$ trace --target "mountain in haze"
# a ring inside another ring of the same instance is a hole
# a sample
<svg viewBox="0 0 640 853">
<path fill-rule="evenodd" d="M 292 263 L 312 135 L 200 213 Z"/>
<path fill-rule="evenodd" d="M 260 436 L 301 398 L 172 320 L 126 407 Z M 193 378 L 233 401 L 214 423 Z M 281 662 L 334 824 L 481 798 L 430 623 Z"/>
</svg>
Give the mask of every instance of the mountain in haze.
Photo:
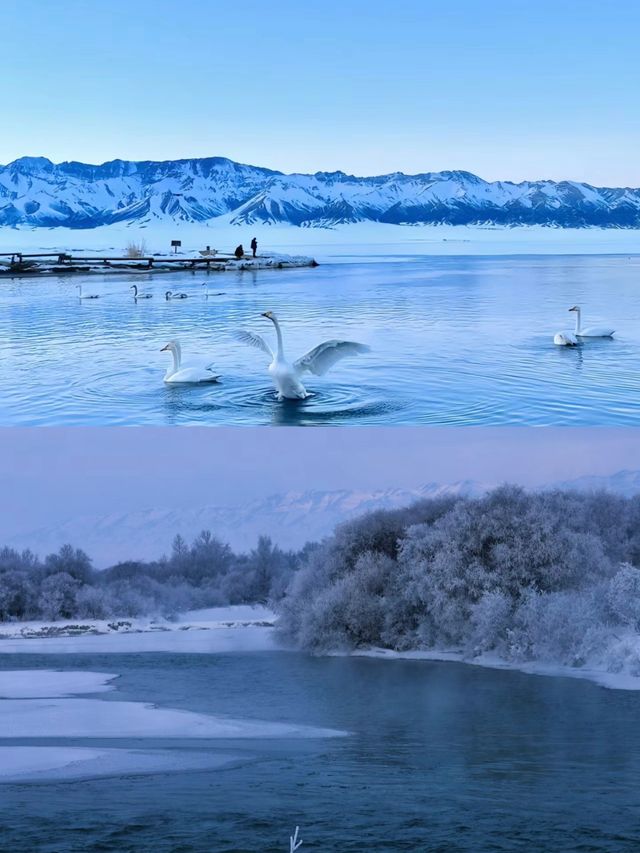
<svg viewBox="0 0 640 853">
<path fill-rule="evenodd" d="M 259 535 L 267 534 L 282 548 L 299 548 L 308 541 L 316 541 L 330 534 L 337 524 L 372 510 L 399 508 L 419 499 L 447 495 L 479 496 L 495 485 L 466 480 L 447 485 L 432 483 L 413 489 L 310 491 L 279 494 L 237 506 L 206 506 L 182 509 L 154 508 L 127 513 L 75 517 L 60 525 L 24 531 L 0 543 L 19 549 L 29 548 L 41 555 L 58 550 L 61 545 L 69 543 L 86 551 L 99 567 L 130 559 L 153 559 L 169 552 L 173 538 L 178 533 L 189 541 L 206 528 L 237 550 L 248 550 L 256 544 Z M 585 476 L 569 481 L 554 483 L 548 486 L 583 491 L 605 490 L 628 497 L 640 493 L 640 471 L 622 471 L 610 476 Z"/>
<path fill-rule="evenodd" d="M 331 227 L 339 224 L 367 221 L 396 224 L 450 224 L 545 225 L 561 227 L 640 227 L 640 188 L 597 188 L 588 184 L 569 181 L 488 182 L 464 170 L 406 175 L 400 172 L 375 177 L 356 177 L 339 171 L 310 174 L 292 174 L 241 164 L 221 157 L 141 162 L 115 160 L 97 166 L 72 161 L 56 164 L 43 157 L 22 157 L 0 168 L 0 225 L 61 226 L 84 229 L 116 223 L 147 225 L 157 222 L 209 222 L 218 220 L 234 224 L 288 224 L 305 227 Z"/>
<path fill-rule="evenodd" d="M 591 475 L 583 476 L 574 480 L 557 484 L 559 488 L 569 488 L 585 492 L 591 491 L 606 490 L 625 497 L 630 497 L 640 493 L 640 471 L 634 470 L 623 470 L 613 475 L 607 476 Z"/>
<path fill-rule="evenodd" d="M 179 533 L 189 541 L 207 528 L 238 551 L 253 548 L 261 534 L 269 535 L 282 548 L 299 548 L 309 541 L 319 540 L 332 532 L 336 524 L 372 510 L 405 506 L 420 498 L 449 494 L 477 494 L 485 489 L 469 480 L 446 486 L 432 483 L 413 490 L 393 489 L 367 492 L 350 490 L 290 492 L 236 506 L 210 506 L 182 509 L 155 508 L 128 513 L 75 517 L 60 525 L 25 531 L 0 543 L 21 550 L 27 548 L 41 555 L 57 551 L 62 544 L 69 543 L 86 551 L 99 567 L 130 559 L 153 559 L 169 552 L 174 536 Z"/>
</svg>

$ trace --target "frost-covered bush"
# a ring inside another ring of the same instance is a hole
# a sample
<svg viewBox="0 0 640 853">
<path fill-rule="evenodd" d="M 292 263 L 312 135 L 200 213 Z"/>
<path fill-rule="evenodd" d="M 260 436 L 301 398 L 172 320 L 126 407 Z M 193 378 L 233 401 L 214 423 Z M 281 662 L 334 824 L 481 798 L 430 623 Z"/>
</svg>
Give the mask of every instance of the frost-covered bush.
<svg viewBox="0 0 640 853">
<path fill-rule="evenodd" d="M 640 631 L 640 569 L 626 562 L 620 568 L 616 574 L 611 578 L 604 591 L 603 599 L 608 619 L 614 624 L 621 624 L 629 627 L 636 631 Z"/>
<path fill-rule="evenodd" d="M 640 502 L 602 493 L 588 494 L 565 491 L 532 494 L 506 485 L 481 498 L 423 502 L 404 511 L 379 512 L 343 526 L 306 560 L 294 577 L 280 608 L 280 630 L 284 639 L 311 650 L 381 646 L 396 649 L 425 648 L 454 648 L 471 655 L 492 652 L 513 660 L 548 660 L 578 666 L 601 655 L 623 630 L 640 630 Z"/>
<path fill-rule="evenodd" d="M 507 642 L 498 646 L 498 650 L 506 657 L 515 661 L 534 660 L 573 666 L 581 666 L 588 660 L 599 654 L 604 647 L 607 629 L 601 617 L 601 609 L 594 589 L 580 591 L 548 593 L 544 594 L 531 590 L 526 593 L 513 615 L 512 625 L 507 630 Z"/>
<path fill-rule="evenodd" d="M 497 591 L 491 591 L 483 594 L 481 598 L 471 607 L 469 635 L 467 641 L 467 650 L 473 654 L 478 654 L 503 647 L 507 640 L 512 622 L 514 609 L 513 599 L 504 593 Z"/>
<path fill-rule="evenodd" d="M 80 585 L 79 581 L 67 572 L 61 571 L 46 576 L 41 585 L 38 600 L 38 607 L 41 614 L 46 619 L 70 618 L 76 614 L 76 596 Z"/>
</svg>

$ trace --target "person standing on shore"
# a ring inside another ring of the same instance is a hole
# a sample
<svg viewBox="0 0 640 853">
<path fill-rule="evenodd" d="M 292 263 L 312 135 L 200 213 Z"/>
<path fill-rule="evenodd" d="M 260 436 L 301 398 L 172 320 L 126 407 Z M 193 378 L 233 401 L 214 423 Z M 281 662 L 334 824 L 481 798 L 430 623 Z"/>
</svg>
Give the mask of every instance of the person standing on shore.
<svg viewBox="0 0 640 853">
<path fill-rule="evenodd" d="M 250 245 L 252 252 L 253 257 L 256 258 L 257 246 L 258 245 L 256 237 L 254 237 L 251 242 Z"/>
</svg>

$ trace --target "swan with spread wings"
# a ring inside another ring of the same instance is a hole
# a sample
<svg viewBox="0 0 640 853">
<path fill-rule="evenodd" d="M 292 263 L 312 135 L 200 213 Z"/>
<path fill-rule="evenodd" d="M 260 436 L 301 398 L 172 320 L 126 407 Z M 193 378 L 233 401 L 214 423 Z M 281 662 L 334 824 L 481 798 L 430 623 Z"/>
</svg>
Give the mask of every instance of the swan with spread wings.
<svg viewBox="0 0 640 853">
<path fill-rule="evenodd" d="M 340 340 L 329 340 L 318 345 L 294 362 L 290 362 L 285 358 L 282 333 L 278 318 L 271 310 L 260 315 L 272 322 L 275 328 L 277 340 L 277 348 L 275 353 L 261 336 L 244 330 L 236 332 L 237 339 L 264 352 L 271 360 L 268 370 L 276 388 L 278 400 L 289 399 L 304 399 L 309 396 L 300 378 L 306 371 L 321 377 L 338 361 L 348 356 L 370 352 L 370 347 L 362 343 Z"/>
</svg>

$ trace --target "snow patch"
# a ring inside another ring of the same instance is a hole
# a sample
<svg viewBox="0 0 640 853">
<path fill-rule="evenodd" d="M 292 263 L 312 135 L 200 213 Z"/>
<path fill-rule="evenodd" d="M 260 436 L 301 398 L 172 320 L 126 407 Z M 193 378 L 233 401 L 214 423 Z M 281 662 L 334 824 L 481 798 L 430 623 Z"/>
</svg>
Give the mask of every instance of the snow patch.
<svg viewBox="0 0 640 853">
<path fill-rule="evenodd" d="M 3 738 L 79 737 L 102 738 L 203 738 L 210 739 L 233 738 L 294 738 L 343 736 L 345 732 L 308 726 L 211 716 L 187 711 L 162 708 L 137 702 L 74 698 L 70 699 L 9 699 L 0 701 L 0 730 Z"/>
<path fill-rule="evenodd" d="M 0 671 L 0 699 L 45 698 L 59 698 L 81 694 L 88 694 L 109 691 L 114 689 L 110 682 L 119 676 L 112 674 L 93 672 L 79 672 L 36 670 L 14 670 L 12 671 Z"/>
</svg>

